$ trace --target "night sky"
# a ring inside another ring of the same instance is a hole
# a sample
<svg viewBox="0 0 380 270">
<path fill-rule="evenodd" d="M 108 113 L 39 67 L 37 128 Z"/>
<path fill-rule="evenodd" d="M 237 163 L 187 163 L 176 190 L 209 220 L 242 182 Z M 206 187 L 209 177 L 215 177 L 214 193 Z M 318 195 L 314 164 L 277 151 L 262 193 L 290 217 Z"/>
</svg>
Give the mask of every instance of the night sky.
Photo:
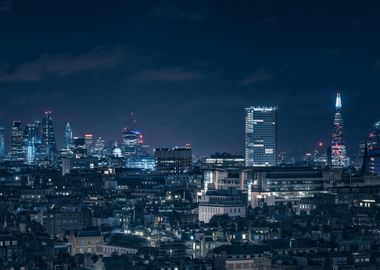
<svg viewBox="0 0 380 270">
<path fill-rule="evenodd" d="M 192 144 L 195 154 L 205 154 L 217 151 L 244 152 L 244 108 L 251 105 L 277 105 L 279 109 L 279 150 L 313 149 L 319 140 L 330 141 L 336 91 L 342 92 L 344 126 L 349 150 L 357 150 L 359 141 L 368 134 L 372 124 L 380 118 L 380 5 L 373 1 L 209 1 L 205 0 L 177 1 L 37 1 L 0 1 L 0 124 L 9 131 L 12 120 L 19 119 L 25 124 L 41 118 L 45 110 L 52 110 L 58 145 L 62 145 L 64 126 L 69 121 L 77 137 L 88 131 L 111 140 L 120 139 L 121 128 L 130 124 L 130 112 L 135 112 L 138 126 L 145 133 L 145 142 L 152 147 Z"/>
</svg>

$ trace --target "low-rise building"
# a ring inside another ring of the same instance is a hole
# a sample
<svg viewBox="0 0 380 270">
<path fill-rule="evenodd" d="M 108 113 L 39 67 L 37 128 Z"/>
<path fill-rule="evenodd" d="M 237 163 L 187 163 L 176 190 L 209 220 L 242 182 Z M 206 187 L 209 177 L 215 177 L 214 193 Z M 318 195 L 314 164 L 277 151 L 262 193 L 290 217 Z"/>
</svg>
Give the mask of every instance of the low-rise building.
<svg viewBox="0 0 380 270">
<path fill-rule="evenodd" d="M 90 254 L 97 253 L 97 249 L 99 245 L 100 246 L 104 245 L 104 241 L 103 237 L 100 233 L 99 231 L 78 231 L 77 233 L 70 235 L 69 240 L 72 246 L 71 254 L 73 255 L 80 254 Z"/>
<path fill-rule="evenodd" d="M 201 200 L 199 204 L 198 218 L 200 222 L 209 223 L 212 217 L 216 215 L 226 215 L 230 217 L 246 217 L 246 204 L 242 192 L 234 189 L 229 189 L 227 190 L 208 190 L 205 194 L 201 196 Z"/>
</svg>

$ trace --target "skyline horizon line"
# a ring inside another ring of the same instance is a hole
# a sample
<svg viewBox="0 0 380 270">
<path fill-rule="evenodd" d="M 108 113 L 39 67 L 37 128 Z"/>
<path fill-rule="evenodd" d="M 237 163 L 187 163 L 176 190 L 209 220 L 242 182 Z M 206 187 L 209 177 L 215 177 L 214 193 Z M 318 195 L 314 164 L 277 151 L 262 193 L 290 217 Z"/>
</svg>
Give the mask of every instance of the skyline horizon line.
<svg viewBox="0 0 380 270">
<path fill-rule="evenodd" d="M 285 149 L 278 152 L 291 152 L 306 151 L 304 152 L 312 151 L 320 149 L 318 146 L 322 141 L 323 145 L 329 145 L 328 141 L 324 140 L 320 140 L 314 143 L 314 147 L 305 148 L 307 147 L 299 148 Z M 122 140 L 121 136 L 119 137 L 114 137 L 110 139 L 103 135 L 95 135 L 94 139 L 100 137 L 104 139 L 108 142 L 113 142 L 117 141 L 118 143 Z M 9 129 L 6 129 L 5 126 L 1 125 L 0 126 L 4 128 L 6 134 L 8 130 L 8 139 L 9 139 L 12 126 L 12 123 L 16 121 L 20 121 L 23 126 L 31 125 L 34 122 L 28 122 L 27 124 L 23 124 L 23 121 L 19 120 L 13 120 L 11 124 Z M 244 108 L 244 110 L 250 107 L 275 107 L 278 111 L 281 105 L 270 105 L 272 106 L 264 105 L 253 105 Z M 86 131 L 79 133 L 83 135 L 74 136 L 79 138 L 83 136 L 88 133 L 93 135 L 97 134 L 86 127 Z M 46 114 L 48 112 L 55 116 L 57 111 L 51 108 L 43 110 L 41 111 Z M 335 92 L 336 96 L 336 100 L 335 105 L 337 105 L 338 99 L 338 95 L 340 99 L 342 95 L 342 90 L 338 90 Z M 228 151 L 228 153 L 235 154 L 239 154 L 244 153 L 244 147 L 243 149 L 232 151 Z M 199 155 L 210 155 L 214 153 L 222 153 L 226 151 L 212 151 L 207 153 L 202 153 Z M 354 153 L 358 152 L 350 147 L 346 150 L 350 153 Z M 63 146 L 63 139 L 61 140 L 56 140 L 58 146 Z M 126 125 L 120 129 L 120 136 L 124 129 L 131 128 Z M 180 144 L 175 143 L 171 143 L 170 147 L 180 146 Z M 11 144 L 7 144 L 5 148 L 9 150 Z M 134 119 L 132 125 L 136 125 L 136 119 Z M 159 147 L 165 147 L 162 145 L 156 147 L 152 147 L 152 149 Z M 131 115 L 135 116 L 135 112 L 130 112 Z M 183 145 L 190 144 L 186 142 L 181 144 Z M 70 122 L 72 121 L 67 121 L 65 125 Z M 342 103 L 340 100 L 340 109 Z M 60 134 L 59 132 L 55 132 L 55 134 Z M 142 128 L 138 128 L 136 129 L 143 130 Z M 54 127 L 58 126 L 54 123 Z M 359 141 L 358 145 L 359 144 L 363 141 Z M 151 143 L 146 145 L 151 146 Z M 39 121 L 38 119 L 33 121 Z M 57 135 L 54 136 L 58 137 Z M 56 130 L 56 128 L 53 129 Z"/>
</svg>

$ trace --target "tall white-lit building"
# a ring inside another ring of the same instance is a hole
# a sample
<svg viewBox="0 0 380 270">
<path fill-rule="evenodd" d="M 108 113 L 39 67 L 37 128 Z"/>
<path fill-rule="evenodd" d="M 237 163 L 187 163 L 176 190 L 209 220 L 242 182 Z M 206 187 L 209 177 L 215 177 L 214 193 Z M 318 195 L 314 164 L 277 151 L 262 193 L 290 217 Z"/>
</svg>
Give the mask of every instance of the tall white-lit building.
<svg viewBox="0 0 380 270">
<path fill-rule="evenodd" d="M 277 162 L 277 107 L 252 106 L 247 108 L 246 107 L 245 130 L 245 165 L 257 167 L 276 166 Z"/>
<path fill-rule="evenodd" d="M 66 149 L 71 149 L 73 144 L 73 132 L 70 123 L 67 123 L 66 126 L 64 135 L 63 148 Z"/>
<path fill-rule="evenodd" d="M 334 121 L 334 127 L 332 135 L 331 154 L 332 167 L 337 168 L 344 168 L 350 166 L 350 161 L 347 155 L 346 148 L 344 140 L 343 123 L 342 110 L 342 104 L 341 97 L 340 93 L 337 93 L 335 108 Z"/>
</svg>

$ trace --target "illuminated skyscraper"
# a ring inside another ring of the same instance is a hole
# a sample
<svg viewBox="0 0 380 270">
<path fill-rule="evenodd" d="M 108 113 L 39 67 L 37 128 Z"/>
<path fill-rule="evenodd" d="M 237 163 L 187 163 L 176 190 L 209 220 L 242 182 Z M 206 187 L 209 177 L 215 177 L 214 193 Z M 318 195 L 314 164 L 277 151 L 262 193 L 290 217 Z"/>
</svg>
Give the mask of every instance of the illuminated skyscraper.
<svg viewBox="0 0 380 270">
<path fill-rule="evenodd" d="M 57 151 L 54 131 L 52 118 L 52 114 L 50 111 L 46 111 L 48 112 L 45 112 L 45 116 L 42 121 L 42 129 L 43 149 L 45 154 L 45 158 L 49 161 L 51 162 L 55 160 Z"/>
<path fill-rule="evenodd" d="M 334 129 L 332 134 L 331 157 L 332 167 L 337 168 L 343 168 L 349 166 L 349 160 L 347 156 L 346 149 L 344 141 L 343 122 L 342 113 L 341 108 L 342 110 L 342 105 L 340 93 L 337 93 L 335 108 L 336 109 L 334 117 Z"/>
<path fill-rule="evenodd" d="M 99 137 L 96 141 L 94 147 L 94 151 L 93 155 L 96 157 L 100 158 L 104 157 L 106 151 L 105 140 L 101 137 Z"/>
<path fill-rule="evenodd" d="M 73 152 L 76 157 L 83 157 L 87 156 L 87 151 L 85 142 L 85 138 L 83 137 L 74 137 L 73 140 Z"/>
<path fill-rule="evenodd" d="M 93 134 L 91 133 L 85 133 L 84 135 L 86 148 L 87 152 L 88 155 L 92 154 L 93 150 Z"/>
<path fill-rule="evenodd" d="M 23 135 L 23 146 L 26 157 L 26 163 L 29 164 L 36 164 L 39 160 L 43 160 L 44 158 L 44 154 L 45 153 L 41 152 L 42 148 L 41 121 L 36 121 L 32 124 L 29 124 L 25 127 Z"/>
<path fill-rule="evenodd" d="M 245 130 L 245 165 L 258 167 L 273 166 L 277 165 L 277 107 L 272 107 L 252 106 L 247 108 L 246 107 Z"/>
<path fill-rule="evenodd" d="M 376 149 L 380 149 L 380 120 L 373 125 L 373 128 L 369 136 L 368 142 L 368 146 L 369 150 Z"/>
<path fill-rule="evenodd" d="M 131 116 L 131 125 L 130 123 L 131 128 L 124 128 L 122 131 L 123 148 L 124 156 L 127 158 L 137 156 L 146 156 L 147 154 L 146 150 L 143 145 L 144 140 L 142 131 L 136 128 L 136 122 L 135 115 L 132 111 Z"/>
<path fill-rule="evenodd" d="M 26 163 L 28 164 L 32 164 L 35 162 L 36 158 L 36 135 L 33 133 L 35 133 L 34 126 L 30 124 L 26 125 L 26 126 L 24 130 L 23 137 L 23 144 L 24 150 L 26 154 Z"/>
<path fill-rule="evenodd" d="M 134 156 L 138 154 L 142 148 L 143 140 L 143 135 L 141 131 L 136 129 L 132 129 L 126 128 L 122 131 L 123 147 L 124 153 L 126 157 L 130 156 Z"/>
<path fill-rule="evenodd" d="M 21 123 L 20 121 L 13 121 L 11 133 L 11 155 L 13 160 L 21 160 L 25 159 L 25 154 L 23 146 L 23 134 L 22 130 Z"/>
<path fill-rule="evenodd" d="M 73 134 L 72 129 L 70 125 L 70 123 L 67 123 L 64 135 L 63 148 L 66 149 L 71 149 L 73 144 Z"/>
<path fill-rule="evenodd" d="M 362 173 L 372 175 L 380 175 L 380 120 L 373 125 L 373 128 L 369 136 L 368 141 L 365 142 L 362 158 L 363 163 L 362 168 Z"/>
<path fill-rule="evenodd" d="M 0 160 L 4 158 L 5 154 L 5 137 L 4 133 L 5 131 L 4 127 L 0 127 Z"/>
</svg>

